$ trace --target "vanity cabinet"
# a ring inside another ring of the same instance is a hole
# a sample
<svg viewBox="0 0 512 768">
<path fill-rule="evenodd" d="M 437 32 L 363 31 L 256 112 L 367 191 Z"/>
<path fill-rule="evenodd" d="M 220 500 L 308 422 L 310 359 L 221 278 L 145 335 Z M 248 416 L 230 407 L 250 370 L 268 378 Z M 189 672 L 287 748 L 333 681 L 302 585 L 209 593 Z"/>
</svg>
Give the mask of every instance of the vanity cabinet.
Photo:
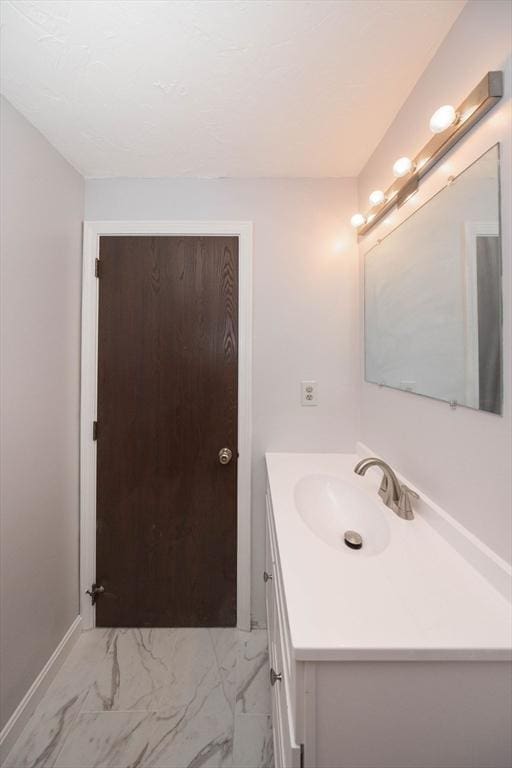
<svg viewBox="0 0 512 768">
<path fill-rule="evenodd" d="M 296 714 L 298 710 L 296 703 L 297 685 L 297 666 L 291 653 L 285 603 L 277 557 L 277 547 L 269 497 L 267 492 L 266 541 L 266 568 L 264 574 L 266 585 L 266 603 L 269 655 L 275 768 L 303 768 L 304 764 L 303 745 L 297 741 Z M 299 696 L 303 693 L 300 689 L 301 682 L 299 682 Z"/>
<path fill-rule="evenodd" d="M 394 653 L 378 658 L 363 649 L 345 649 L 346 657 L 341 661 L 338 648 L 294 647 L 281 564 L 279 545 L 270 489 L 267 485 L 266 502 L 266 561 L 264 573 L 269 649 L 275 768 L 507 768 L 510 756 L 509 718 L 511 714 L 511 663 L 474 658 L 451 662 L 433 654 L 430 660 L 402 651 L 399 659 Z M 338 590 L 357 590 L 357 584 L 340 582 Z M 308 553 L 304 551 L 302 579 L 308 571 Z"/>
</svg>

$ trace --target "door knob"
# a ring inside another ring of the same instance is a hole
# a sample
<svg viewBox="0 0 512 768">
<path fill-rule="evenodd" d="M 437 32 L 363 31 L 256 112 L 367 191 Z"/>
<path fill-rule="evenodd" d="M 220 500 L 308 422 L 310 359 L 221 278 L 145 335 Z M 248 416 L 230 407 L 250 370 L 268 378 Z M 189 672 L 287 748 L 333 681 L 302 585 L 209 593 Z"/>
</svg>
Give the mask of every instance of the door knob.
<svg viewBox="0 0 512 768">
<path fill-rule="evenodd" d="M 218 455 L 219 461 L 221 464 L 225 465 L 229 463 L 231 461 L 232 457 L 232 452 L 229 448 L 225 447 L 220 450 Z"/>
</svg>

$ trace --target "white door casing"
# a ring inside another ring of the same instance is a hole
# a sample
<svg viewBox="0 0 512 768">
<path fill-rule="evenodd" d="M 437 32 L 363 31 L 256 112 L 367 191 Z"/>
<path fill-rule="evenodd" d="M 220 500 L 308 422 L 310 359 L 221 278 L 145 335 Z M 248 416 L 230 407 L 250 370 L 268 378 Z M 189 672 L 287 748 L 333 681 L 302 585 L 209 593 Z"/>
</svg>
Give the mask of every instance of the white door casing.
<svg viewBox="0 0 512 768">
<path fill-rule="evenodd" d="M 98 281 L 95 275 L 95 261 L 99 254 L 99 237 L 111 235 L 237 236 L 239 241 L 238 430 L 237 513 L 238 517 L 237 550 L 237 626 L 248 631 L 251 625 L 251 485 L 252 415 L 251 406 L 252 364 L 252 222 L 235 221 L 84 221 L 83 242 L 81 376 L 80 437 L 80 608 L 83 630 L 95 627 L 95 609 L 86 593 L 96 577 L 96 443 L 93 439 L 93 423 L 96 419 L 97 404 Z"/>
</svg>

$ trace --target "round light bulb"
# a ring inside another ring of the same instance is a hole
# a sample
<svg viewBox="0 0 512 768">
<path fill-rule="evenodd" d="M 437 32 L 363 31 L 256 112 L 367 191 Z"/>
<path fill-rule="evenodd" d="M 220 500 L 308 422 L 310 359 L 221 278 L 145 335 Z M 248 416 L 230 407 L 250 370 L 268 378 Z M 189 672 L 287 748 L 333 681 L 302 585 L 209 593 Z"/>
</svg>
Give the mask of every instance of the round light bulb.
<svg viewBox="0 0 512 768">
<path fill-rule="evenodd" d="M 457 114 L 453 106 L 449 105 L 443 105 L 431 116 L 429 125 L 432 132 L 436 134 L 442 132 L 455 123 L 457 119 Z"/>
<path fill-rule="evenodd" d="M 351 225 L 355 228 L 356 228 L 364 224 L 366 220 L 364 216 L 360 213 L 355 213 L 351 218 Z"/>
<path fill-rule="evenodd" d="M 400 158 L 394 163 L 393 168 L 393 173 L 396 178 L 400 178 L 408 174 L 413 168 L 413 164 L 410 158 L 404 156 Z"/>
<path fill-rule="evenodd" d="M 385 198 L 384 192 L 380 190 L 374 190 L 369 196 L 369 201 L 372 206 L 379 205 L 384 202 Z"/>
</svg>

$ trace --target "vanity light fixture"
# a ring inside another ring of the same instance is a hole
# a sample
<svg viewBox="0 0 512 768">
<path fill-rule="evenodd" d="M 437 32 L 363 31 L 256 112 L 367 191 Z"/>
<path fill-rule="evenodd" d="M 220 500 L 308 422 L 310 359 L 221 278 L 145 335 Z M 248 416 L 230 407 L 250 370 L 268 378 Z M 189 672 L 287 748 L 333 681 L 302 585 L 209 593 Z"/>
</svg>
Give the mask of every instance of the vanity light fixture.
<svg viewBox="0 0 512 768">
<path fill-rule="evenodd" d="M 393 168 L 393 175 L 397 178 L 401 178 L 405 176 L 414 170 L 414 165 L 412 161 L 407 157 L 405 156 L 400 158 L 394 163 Z"/>
<path fill-rule="evenodd" d="M 384 202 L 385 198 L 384 192 L 380 190 L 374 190 L 369 196 L 369 201 L 372 206 L 379 205 Z"/>
<path fill-rule="evenodd" d="M 460 117 L 452 105 L 444 105 L 434 112 L 430 120 L 429 126 L 432 133 L 437 134 L 442 132 L 456 123 L 459 118 Z"/>
<path fill-rule="evenodd" d="M 465 112 L 461 113 L 460 120 L 460 122 L 464 122 L 469 119 L 477 107 L 473 106 L 472 104 Z"/>
<path fill-rule="evenodd" d="M 417 173 L 412 175 L 400 189 L 397 195 L 397 204 L 399 208 L 406 202 L 412 198 L 416 193 L 418 189 L 419 185 L 419 177 Z"/>
<path fill-rule="evenodd" d="M 355 228 L 357 228 L 364 224 L 366 220 L 365 216 L 360 213 L 357 213 L 352 216 L 350 221 L 351 225 Z"/>
<path fill-rule="evenodd" d="M 450 105 L 444 105 L 434 113 L 430 121 L 433 135 L 418 153 L 412 158 L 402 157 L 394 163 L 393 170 L 396 179 L 384 193 L 383 201 L 376 204 L 370 198 L 372 219 L 367 215 L 357 214 L 352 217 L 351 224 L 358 230 L 358 236 L 365 235 L 396 206 L 400 207 L 416 190 L 420 181 L 444 156 L 503 96 L 503 71 L 489 71 L 466 98 L 455 108 Z"/>
</svg>

